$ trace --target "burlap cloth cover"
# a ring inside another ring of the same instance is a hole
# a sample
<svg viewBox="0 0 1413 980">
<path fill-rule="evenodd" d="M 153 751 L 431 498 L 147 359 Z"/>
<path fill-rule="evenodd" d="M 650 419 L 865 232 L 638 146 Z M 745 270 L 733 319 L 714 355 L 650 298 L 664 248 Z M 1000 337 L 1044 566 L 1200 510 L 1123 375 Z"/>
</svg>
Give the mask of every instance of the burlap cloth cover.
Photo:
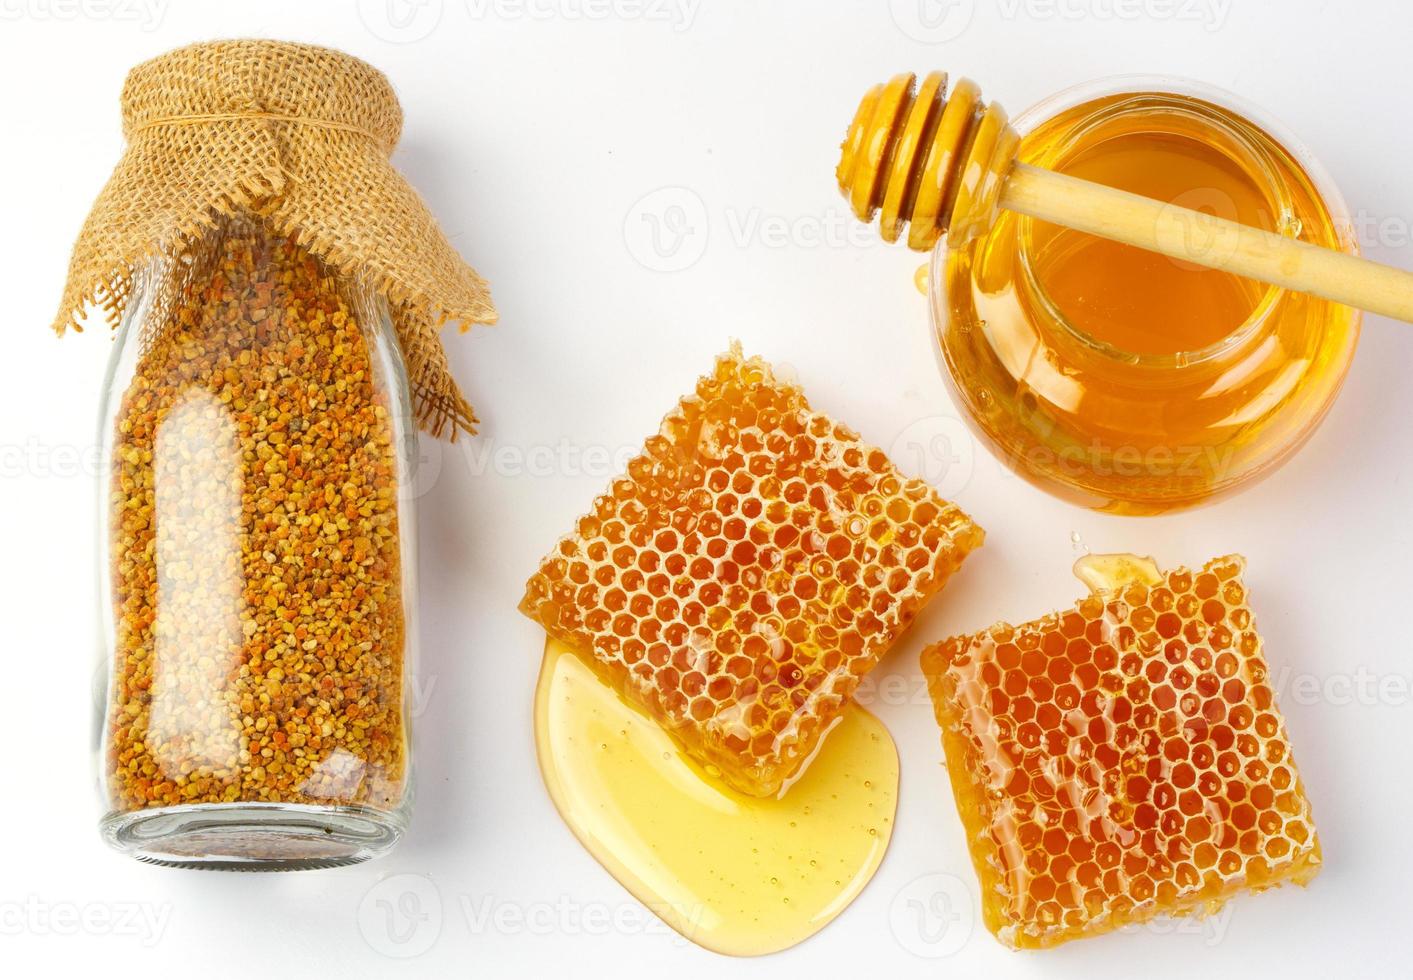
<svg viewBox="0 0 1413 980">
<path fill-rule="evenodd" d="M 452 249 L 420 197 L 388 161 L 401 132 L 402 112 L 387 77 L 367 64 L 340 52 L 307 45 L 259 40 L 196 43 L 136 66 L 126 78 L 121 101 L 127 149 L 89 215 L 74 248 L 62 305 L 53 327 L 59 334 L 78 324 L 89 305 L 101 305 L 111 326 L 119 322 L 141 269 L 157 255 L 172 254 L 223 217 L 245 212 L 261 215 L 278 234 L 295 239 L 343 275 L 365 277 L 388 301 L 402 348 L 420 423 L 432 435 L 474 430 L 475 417 L 450 374 L 438 333 L 445 322 L 490 324 L 497 319 L 486 282 Z"/>
</svg>

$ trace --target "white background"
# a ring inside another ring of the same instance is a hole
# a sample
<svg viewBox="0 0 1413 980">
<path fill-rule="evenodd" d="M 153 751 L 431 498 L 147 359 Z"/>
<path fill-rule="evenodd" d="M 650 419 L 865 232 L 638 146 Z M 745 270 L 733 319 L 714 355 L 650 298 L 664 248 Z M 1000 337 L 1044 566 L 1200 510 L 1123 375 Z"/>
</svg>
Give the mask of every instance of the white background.
<svg viewBox="0 0 1413 980">
<path fill-rule="evenodd" d="M 1413 659 L 1408 628 L 1413 328 L 1370 317 L 1346 391 L 1315 440 L 1277 475 L 1233 500 L 1168 519 L 1116 519 L 1048 499 L 1005 471 L 964 434 L 938 374 L 913 273 L 922 259 L 851 227 L 832 180 L 838 142 L 863 89 L 899 70 L 946 67 L 1014 110 L 1076 81 L 1123 72 L 1184 74 L 1237 92 L 1299 132 L 1344 190 L 1373 258 L 1413 266 L 1409 47 L 1413 7 L 1393 0 L 1336 3 L 1241 0 L 1007 0 L 927 4 L 697 0 L 370 0 L 360 3 L 0 0 L 4 326 L 0 364 L 0 599 L 5 627 L 0 716 L 0 967 L 10 977 L 60 969 L 107 975 L 555 976 L 698 977 L 726 970 L 749 976 L 1122 976 L 1399 974 L 1413 957 L 1409 891 L 1413 873 Z M 902 750 L 904 787 L 893 845 L 873 884 L 834 924 L 796 949 L 758 961 L 730 961 L 686 944 L 652 920 L 578 845 L 550 805 L 535 768 L 529 710 L 543 637 L 514 607 L 534 563 L 612 476 L 603 456 L 637 444 L 730 338 L 796 371 L 816 405 L 848 422 L 954 497 L 991 532 L 987 544 L 879 671 L 912 680 L 923 641 L 1072 602 L 1075 534 L 1093 550 L 1139 550 L 1176 564 L 1241 550 L 1301 770 L 1313 802 L 1328 864 L 1312 886 L 1239 899 L 1209 923 L 1139 930 L 1032 955 L 1005 952 L 974 919 L 978 899 L 928 705 L 913 696 L 875 704 Z M 501 325 L 446 339 L 455 371 L 485 421 L 479 439 L 426 447 L 430 475 L 420 507 L 422 690 L 429 692 L 418 722 L 419 799 L 410 836 L 391 857 L 358 868 L 275 877 L 150 869 L 106 850 L 97 836 L 88 729 L 95 640 L 93 452 L 98 393 L 110 342 L 102 328 L 59 341 L 48 333 L 74 234 L 121 150 L 117 97 L 130 65 L 187 41 L 234 36 L 289 38 L 344 48 L 388 72 L 407 112 L 396 158 L 464 254 L 493 284 Z M 431 917 L 388 924 L 369 908 L 408 892 Z"/>
</svg>

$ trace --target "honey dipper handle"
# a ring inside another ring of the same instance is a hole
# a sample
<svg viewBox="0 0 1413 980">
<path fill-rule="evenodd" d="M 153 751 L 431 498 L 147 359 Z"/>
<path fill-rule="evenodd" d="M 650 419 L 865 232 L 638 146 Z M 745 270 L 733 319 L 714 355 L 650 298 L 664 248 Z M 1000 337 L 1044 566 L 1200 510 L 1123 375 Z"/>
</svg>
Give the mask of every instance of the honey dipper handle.
<svg viewBox="0 0 1413 980">
<path fill-rule="evenodd" d="M 1206 214 L 1018 162 L 1014 165 L 1000 193 L 1001 208 L 1182 260 L 1309 294 L 1407 322 L 1413 322 L 1413 273 Z"/>
</svg>

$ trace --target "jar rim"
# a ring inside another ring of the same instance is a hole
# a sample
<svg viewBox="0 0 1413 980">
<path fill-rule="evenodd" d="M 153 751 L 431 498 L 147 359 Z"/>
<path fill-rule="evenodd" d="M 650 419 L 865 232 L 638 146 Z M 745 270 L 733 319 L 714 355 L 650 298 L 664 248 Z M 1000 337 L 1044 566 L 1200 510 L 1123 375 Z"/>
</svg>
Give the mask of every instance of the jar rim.
<svg viewBox="0 0 1413 980">
<path fill-rule="evenodd" d="M 1340 249 L 1356 256 L 1360 249 L 1343 195 L 1327 171 L 1309 149 L 1288 127 L 1245 99 L 1217 86 L 1180 76 L 1137 73 L 1101 77 L 1074 84 L 1036 102 L 1019 113 L 1012 123 L 1023 136 L 1040 124 L 1074 107 L 1112 97 L 1141 96 L 1174 97 L 1212 105 L 1271 141 L 1301 171 L 1325 212 Z M 1246 320 L 1223 338 L 1201 350 L 1174 354 L 1144 355 L 1123 351 L 1101 342 L 1077 328 L 1044 296 L 1046 312 L 1067 328 L 1065 332 L 1080 341 L 1078 347 L 1139 368 L 1152 367 L 1166 370 L 1194 366 L 1226 354 L 1262 333 L 1260 328 L 1286 291 L 1280 287 L 1269 287 Z M 950 236 L 943 235 L 934 248 L 929 267 L 929 279 L 934 285 L 930 302 L 934 318 L 940 316 Z M 1026 279 L 1032 275 L 1028 264 L 1024 262 Z M 1021 216 L 1028 228 L 1034 220 Z M 1269 160 L 1269 151 L 1260 151 Z M 1219 120 L 1215 112 L 1209 119 Z"/>
<path fill-rule="evenodd" d="M 1090 148 L 1089 138 L 1110 125 L 1132 119 L 1156 134 L 1180 118 L 1197 125 L 1200 136 L 1202 142 L 1247 173 L 1279 230 L 1288 227 L 1293 208 L 1289 187 L 1277 176 L 1275 164 L 1266 148 L 1242 131 L 1241 122 L 1203 100 L 1164 92 L 1138 92 L 1108 97 L 1096 95 L 1094 110 L 1070 124 L 1039 166 L 1057 170 Z M 1022 215 L 1016 224 L 1016 258 L 1023 286 L 1044 313 L 1044 318 L 1089 353 L 1149 369 L 1182 369 L 1230 354 L 1261 334 L 1287 291 L 1278 285 L 1265 285 L 1247 315 L 1214 341 L 1196 349 L 1151 353 L 1133 352 L 1100 339 L 1078 324 L 1058 305 L 1036 267 L 1036 219 Z M 1057 112 L 1023 118 L 1016 123 L 1022 134 L 1054 118 Z"/>
<path fill-rule="evenodd" d="M 1209 100 L 1163 89 L 1084 96 L 1075 106 L 1095 103 L 1091 111 L 1067 126 L 1039 166 L 1063 172 L 1064 164 L 1093 147 L 1088 138 L 1105 128 L 1132 118 L 1154 133 L 1176 128 L 1174 121 L 1185 120 L 1197 128 L 1200 141 L 1247 173 L 1270 213 L 1278 234 L 1289 228 L 1294 209 L 1289 188 L 1277 174 L 1275 162 L 1239 115 Z M 1208 362 L 1235 352 L 1263 332 L 1287 290 L 1267 283 L 1247 315 L 1214 341 L 1196 349 L 1167 352 L 1133 352 L 1100 339 L 1076 323 L 1056 304 L 1034 263 L 1036 221 L 1024 215 L 1016 223 L 1016 255 L 1022 284 L 1049 323 L 1088 353 L 1144 369 L 1175 370 Z M 1023 136 L 1065 112 L 1043 103 L 1021 115 L 1015 125 Z"/>
<path fill-rule="evenodd" d="M 1142 93 L 1185 96 L 1208 102 L 1237 116 L 1270 138 L 1298 165 L 1325 206 L 1343 249 L 1357 248 L 1357 241 L 1344 197 L 1330 174 L 1301 139 L 1282 121 L 1243 97 L 1213 84 L 1177 75 L 1129 73 L 1098 77 L 1071 85 L 1027 107 L 1014 118 L 1013 126 L 1032 126 L 1036 120 L 1046 118 L 1083 103 L 1110 96 Z"/>
</svg>

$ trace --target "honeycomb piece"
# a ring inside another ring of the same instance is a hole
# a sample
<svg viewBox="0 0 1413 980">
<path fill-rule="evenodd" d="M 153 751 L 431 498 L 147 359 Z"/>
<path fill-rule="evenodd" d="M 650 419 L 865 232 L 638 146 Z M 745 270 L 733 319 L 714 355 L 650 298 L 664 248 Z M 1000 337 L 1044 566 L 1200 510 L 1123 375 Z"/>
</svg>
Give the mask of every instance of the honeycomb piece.
<svg viewBox="0 0 1413 980">
<path fill-rule="evenodd" d="M 649 713 L 693 755 L 742 792 L 762 797 L 777 794 L 811 756 L 859 683 L 984 534 L 968 517 L 922 482 L 903 478 L 880 450 L 861 443 L 855 433 L 810 409 L 799 387 L 776 380 L 767 364 L 732 348 L 663 421 L 660 431 L 545 560 L 528 584 L 520 609 L 586 658 L 604 680 Z"/>
<path fill-rule="evenodd" d="M 1210 913 L 1240 889 L 1255 891 L 1286 882 L 1308 883 L 1322 863 L 1315 828 L 1275 699 L 1241 575 L 1245 560 L 1230 555 L 1210 562 L 1199 572 L 1175 570 L 1151 585 L 1138 581 L 1088 596 L 1073 608 L 1014 628 L 1006 624 L 929 647 L 921 657 L 939 722 L 953 788 L 982 887 L 984 920 L 1002 942 L 1017 948 L 1050 946 L 1165 914 Z"/>
</svg>

